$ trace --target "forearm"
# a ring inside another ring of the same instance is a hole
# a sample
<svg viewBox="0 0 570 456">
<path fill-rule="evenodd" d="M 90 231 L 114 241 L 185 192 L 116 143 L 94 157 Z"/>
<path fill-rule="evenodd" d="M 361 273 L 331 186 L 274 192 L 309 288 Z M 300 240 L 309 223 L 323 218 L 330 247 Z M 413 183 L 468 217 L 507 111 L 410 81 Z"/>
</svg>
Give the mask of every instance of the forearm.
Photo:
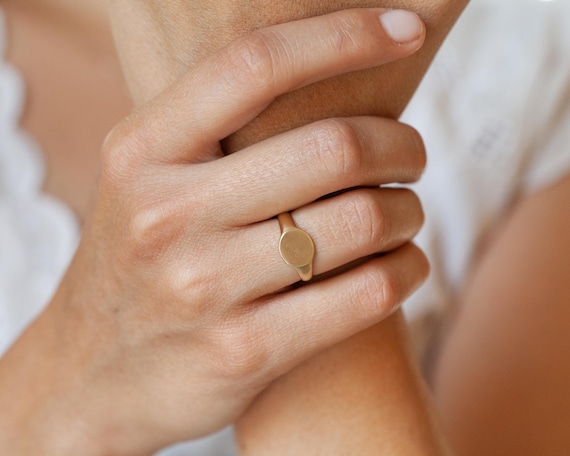
<svg viewBox="0 0 570 456">
<path fill-rule="evenodd" d="M 280 380 L 255 402 L 253 406 L 237 425 L 237 439 L 243 456 L 270 455 L 365 455 L 440 455 L 449 454 L 439 432 L 428 396 L 423 387 L 410 352 L 403 318 L 399 315 L 378 326 L 349 340 L 311 360 Z"/>
<path fill-rule="evenodd" d="M 567 428 L 570 418 L 570 367 L 568 361 L 570 350 L 570 335 L 568 329 L 570 318 L 570 289 L 568 282 L 570 267 L 568 256 L 570 249 L 570 214 L 567 209 L 570 196 L 570 176 L 535 195 L 528 196 L 519 201 L 486 245 L 462 298 L 460 310 L 442 350 L 435 373 L 434 387 L 439 410 L 448 435 L 460 456 L 570 455 L 570 435 Z"/>
</svg>

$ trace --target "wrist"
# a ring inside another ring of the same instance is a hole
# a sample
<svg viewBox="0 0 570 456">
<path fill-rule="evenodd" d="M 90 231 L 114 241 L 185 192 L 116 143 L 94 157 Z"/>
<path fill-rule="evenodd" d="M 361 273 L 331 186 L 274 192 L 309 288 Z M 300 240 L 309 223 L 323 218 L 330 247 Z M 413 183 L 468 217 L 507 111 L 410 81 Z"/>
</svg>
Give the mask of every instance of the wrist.
<svg viewBox="0 0 570 456">
<path fill-rule="evenodd" d="M 70 355 L 70 347 L 64 347 L 65 341 L 60 322 L 56 318 L 56 304 L 52 303 L 48 309 L 28 328 L 0 361 L 0 401 L 2 412 L 0 416 L 0 454 L 12 454 L 21 456 L 43 454 L 99 456 L 105 454 L 110 454 L 103 445 L 103 441 L 95 442 L 92 431 L 97 428 L 97 423 L 89 413 L 89 408 L 84 397 L 84 389 L 80 382 L 79 370 L 75 365 L 75 357 Z"/>
<path fill-rule="evenodd" d="M 243 456 L 275 454 L 286 455 L 355 454 L 364 455 L 397 454 L 431 456 L 450 455 L 435 416 L 435 411 L 420 376 L 410 348 L 403 316 L 399 311 L 393 317 L 314 357 L 281 378 L 260 395 L 235 425 L 235 436 Z"/>
</svg>

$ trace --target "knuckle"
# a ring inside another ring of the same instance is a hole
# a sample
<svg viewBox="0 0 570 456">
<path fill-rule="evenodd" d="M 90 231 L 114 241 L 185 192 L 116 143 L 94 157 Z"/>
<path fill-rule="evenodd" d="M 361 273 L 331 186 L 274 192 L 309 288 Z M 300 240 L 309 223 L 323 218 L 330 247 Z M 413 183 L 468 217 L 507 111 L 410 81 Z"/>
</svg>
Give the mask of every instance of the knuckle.
<svg viewBox="0 0 570 456">
<path fill-rule="evenodd" d="M 384 265 L 382 266 L 375 265 L 368 274 L 368 279 L 367 284 L 369 292 L 374 292 L 376 299 L 373 307 L 378 314 L 383 315 L 389 315 L 398 307 L 401 302 L 401 282 L 394 270 Z"/>
<path fill-rule="evenodd" d="M 270 87 L 275 80 L 275 75 L 276 67 L 272 41 L 268 33 L 260 31 L 256 31 L 234 42 L 228 46 L 226 53 L 228 57 L 225 61 L 227 66 L 229 66 L 227 74 L 230 80 L 236 81 L 241 85 L 246 84 L 257 90 L 264 88 Z"/>
<path fill-rule="evenodd" d="M 363 302 L 365 315 L 371 318 L 384 318 L 391 314 L 400 304 L 400 291 L 398 279 L 394 273 L 385 267 L 378 266 L 378 264 L 371 264 L 362 277 L 360 285 L 360 295 Z"/>
<path fill-rule="evenodd" d="M 413 230 L 413 235 L 417 234 L 425 222 L 425 214 L 420 197 L 412 190 L 408 188 L 397 188 L 397 193 L 399 191 L 402 208 L 405 208 L 407 226 L 409 230 Z"/>
<path fill-rule="evenodd" d="M 411 142 L 409 149 L 411 152 L 410 156 L 412 157 L 410 182 L 418 181 L 421 177 L 425 170 L 427 165 L 427 156 L 425 144 L 421 135 L 418 130 L 408 125 L 406 125 L 407 132 Z"/>
<path fill-rule="evenodd" d="M 207 203 L 198 192 L 187 192 L 188 188 L 179 188 L 177 183 L 170 188 L 167 183 L 159 187 L 155 181 L 152 186 L 148 185 L 143 191 L 136 188 L 130 189 L 129 196 L 122 199 L 119 216 L 120 222 L 117 227 L 121 232 L 121 242 L 118 248 L 121 258 L 129 264 L 152 266 L 157 273 L 153 280 L 160 282 L 161 286 L 172 291 L 181 298 L 186 290 L 200 290 L 209 277 L 196 272 L 210 271 L 208 267 L 201 268 L 208 257 L 206 253 L 211 246 L 210 238 L 216 234 L 213 229 L 205 230 L 204 226 L 208 224 Z M 163 182 L 161 177 L 159 183 Z"/>
<path fill-rule="evenodd" d="M 385 310 L 389 313 L 396 309 L 400 303 L 401 289 L 400 281 L 395 273 L 389 269 L 384 269 L 382 273 L 376 276 L 380 290 L 381 301 L 380 308 Z"/>
<path fill-rule="evenodd" d="M 386 213 L 384 207 L 374 195 L 370 192 L 360 192 L 360 218 L 363 227 L 365 227 L 367 235 L 367 240 L 370 244 L 382 247 L 388 244 L 391 231 L 390 218 Z"/>
<path fill-rule="evenodd" d="M 177 310 L 181 321 L 190 322 L 196 321 L 204 316 L 212 313 L 212 302 L 216 301 L 218 297 L 217 288 L 214 278 L 205 273 L 201 268 L 191 261 L 175 261 L 171 262 L 161 269 L 158 278 L 161 287 L 165 290 L 164 295 L 168 297 L 170 303 L 181 303 Z"/>
<path fill-rule="evenodd" d="M 168 249 L 172 245 L 180 238 L 184 235 L 183 225 L 176 220 L 178 216 L 162 204 L 150 204 L 132 210 L 126 225 L 128 236 L 125 245 L 131 248 L 128 250 L 139 260 L 155 260 L 164 254 Z"/>
<path fill-rule="evenodd" d="M 354 282 L 356 298 L 352 301 L 355 303 L 355 313 L 366 320 L 380 320 L 388 316 L 397 305 L 397 297 L 394 285 L 389 276 L 386 272 L 374 265 L 369 264 L 365 266 L 364 272 L 360 275 L 359 280 Z"/>
<path fill-rule="evenodd" d="M 193 251 L 198 252 L 203 251 L 205 237 L 204 226 L 209 215 L 209 200 L 191 186 L 184 188 L 175 183 L 171 186 L 160 177 L 158 182 L 154 182 L 152 186 L 148 185 L 143 191 L 132 190 L 133 196 L 127 202 L 124 209 L 125 228 L 131 245 L 140 250 L 147 250 L 151 252 L 161 252 L 183 240 L 193 238 Z M 213 231 L 209 230 L 208 234 L 213 236 Z"/>
<path fill-rule="evenodd" d="M 260 375 L 264 370 L 268 363 L 269 353 L 264 347 L 261 337 L 257 334 L 255 329 L 247 325 L 240 325 L 234 324 L 231 328 L 226 327 L 221 335 L 221 366 L 226 375 L 236 380 L 250 380 Z"/>
<path fill-rule="evenodd" d="M 374 196 L 371 191 L 362 190 L 356 191 L 347 199 L 345 204 L 339 207 L 347 235 L 350 242 L 354 242 L 358 245 L 375 246 L 379 249 L 383 246 L 387 244 L 390 231 L 389 217 L 386 217 L 385 210 L 381 203 Z"/>
<path fill-rule="evenodd" d="M 354 181 L 358 176 L 361 173 L 364 153 L 361 140 L 357 130 L 351 122 L 341 119 L 330 119 L 318 123 L 312 132 L 309 141 L 309 156 L 313 155 L 315 166 L 319 169 L 325 169 L 332 179 L 339 180 L 343 183 Z"/>
<path fill-rule="evenodd" d="M 404 190 L 412 193 L 410 197 L 413 203 L 412 203 L 414 208 L 413 213 L 416 214 L 416 225 L 418 232 L 425 223 L 426 218 L 422 202 L 417 194 L 411 190 L 406 189 Z"/>
<path fill-rule="evenodd" d="M 160 237 L 159 234 L 162 230 L 162 226 L 164 222 L 162 211 L 158 208 L 151 206 L 134 210 L 129 218 L 128 231 L 130 239 L 130 243 L 144 250 L 148 248 L 156 249 L 157 242 Z"/>
<path fill-rule="evenodd" d="M 428 258 L 424 251 L 422 250 L 414 244 L 410 244 L 409 247 L 411 249 L 411 253 L 415 256 L 415 264 L 417 268 L 418 274 L 418 278 L 419 284 L 423 283 L 430 276 L 431 266 Z"/>
<path fill-rule="evenodd" d="M 146 146 L 140 129 L 133 126 L 133 122 L 127 119 L 117 125 L 107 136 L 102 147 L 101 168 L 101 175 L 103 180 L 108 183 L 119 183 L 127 179 L 132 178 L 137 171 L 141 162 L 140 157 L 145 156 L 145 152 Z"/>
<path fill-rule="evenodd" d="M 362 40 L 357 38 L 363 34 L 364 26 L 361 15 L 356 11 L 349 12 L 344 12 L 343 14 L 331 15 L 330 20 L 330 24 L 333 31 L 332 35 L 334 46 L 338 53 L 344 55 L 351 55 L 359 51 L 362 46 Z"/>
<path fill-rule="evenodd" d="M 404 255 L 407 266 L 403 269 L 401 264 L 397 266 L 390 262 L 387 257 L 374 259 L 364 265 L 356 280 L 352 281 L 355 299 L 352 300 L 354 312 L 362 317 L 367 321 L 379 321 L 389 316 L 399 308 L 407 297 L 427 279 L 430 271 L 430 266 L 428 260 L 423 251 L 413 244 L 408 244 L 401 248 L 399 255 Z M 404 258 L 400 256 L 400 261 Z"/>
</svg>

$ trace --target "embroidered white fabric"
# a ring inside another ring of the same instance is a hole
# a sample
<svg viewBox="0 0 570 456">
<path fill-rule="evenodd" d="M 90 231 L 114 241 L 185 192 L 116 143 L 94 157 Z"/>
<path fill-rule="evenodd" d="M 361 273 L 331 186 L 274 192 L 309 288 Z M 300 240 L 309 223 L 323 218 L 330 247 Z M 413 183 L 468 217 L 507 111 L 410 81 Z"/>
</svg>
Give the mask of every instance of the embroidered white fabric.
<svg viewBox="0 0 570 456">
<path fill-rule="evenodd" d="M 474 253 L 482 239 L 517 198 L 551 184 L 570 172 L 570 30 L 565 24 L 570 12 L 570 3 L 563 0 L 544 2 L 533 0 L 474 0 L 434 63 L 402 120 L 417 127 L 424 136 L 430 158 L 427 173 L 416 188 L 423 200 L 427 216 L 426 226 L 417 241 L 427 251 L 432 263 L 433 273 L 427 284 L 414 295 L 405 308 L 421 351 L 430 345 L 438 326 L 455 303 L 456 292 L 462 286 Z M 24 102 L 24 85 L 16 70 L 3 61 L 6 40 L 2 14 L 0 10 L 0 356 L 48 302 L 71 258 L 78 242 L 79 228 L 70 210 L 60 202 L 41 192 L 45 167 L 38 146 L 18 125 Z M 162 456 L 186 455 L 227 456 L 234 453 L 227 430 L 224 438 L 213 438 L 168 450 Z"/>
<path fill-rule="evenodd" d="M 78 224 L 69 208 L 57 200 L 42 192 L 44 176 L 44 165 L 38 145 L 18 125 L 25 102 L 24 87 L 22 79 L 15 69 L 4 61 L 6 45 L 6 34 L 3 14 L 0 9 L 0 357 L 21 332 L 41 311 L 52 295 L 76 248 L 79 234 Z"/>
<path fill-rule="evenodd" d="M 426 215 L 426 224 L 416 241 L 427 253 L 433 266 L 430 279 L 404 306 L 418 350 L 423 359 L 445 317 L 456 304 L 457 294 L 463 285 L 474 255 L 484 238 L 519 198 L 552 184 L 570 172 L 570 30 L 566 23 L 570 13 L 570 2 L 558 0 L 548 2 L 533 0 L 473 0 L 443 47 L 402 119 L 416 127 L 423 135 L 428 151 L 428 167 L 421 181 L 415 188 L 422 198 Z"/>
</svg>

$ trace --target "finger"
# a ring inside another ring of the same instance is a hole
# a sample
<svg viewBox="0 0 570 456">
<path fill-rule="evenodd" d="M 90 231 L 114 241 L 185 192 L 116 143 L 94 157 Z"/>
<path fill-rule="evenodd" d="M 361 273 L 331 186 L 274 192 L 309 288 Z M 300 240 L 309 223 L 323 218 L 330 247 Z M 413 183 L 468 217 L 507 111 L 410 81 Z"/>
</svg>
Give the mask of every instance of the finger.
<svg viewBox="0 0 570 456">
<path fill-rule="evenodd" d="M 279 95 L 336 75 L 381 65 L 412 54 L 422 45 L 426 28 L 417 15 L 401 11 L 388 13 L 382 8 L 346 10 L 318 17 L 282 24 L 259 30 L 234 42 L 196 67 L 177 83 L 136 115 L 139 134 L 146 146 L 146 152 L 168 161 L 206 161 L 220 140 L 230 135 L 251 121 Z M 395 32 L 400 34 L 400 42 L 393 38 Z M 391 20 L 393 25 L 385 25 Z"/>
<path fill-rule="evenodd" d="M 417 196 L 411 190 L 386 188 L 387 189 L 358 189 L 296 210 L 292 214 L 297 226 L 311 235 L 315 245 L 314 274 L 318 275 L 331 271 L 356 260 L 377 253 L 390 251 L 410 241 L 419 232 L 424 220 L 421 204 Z M 240 265 L 247 265 L 247 275 L 231 285 L 234 292 L 238 286 L 248 302 L 291 285 L 299 281 L 298 273 L 284 262 L 279 253 L 280 230 L 276 220 L 271 220 L 243 230 L 239 235 L 234 233 L 231 244 L 240 251 L 231 254 L 240 258 Z"/>
<path fill-rule="evenodd" d="M 333 119 L 318 122 L 264 141 L 209 165 L 216 169 L 210 172 L 212 179 L 205 184 L 219 195 L 225 206 L 224 220 L 231 225 L 244 225 L 268 219 L 276 215 L 310 203 L 322 197 L 344 189 L 360 186 L 375 186 L 396 182 L 406 183 L 415 181 L 422 175 L 426 162 L 425 147 L 419 134 L 411 127 L 393 120 L 373 117 Z"/>
<path fill-rule="evenodd" d="M 339 276 L 285 293 L 269 299 L 256 309 L 254 323 L 260 328 L 256 345 L 264 347 L 271 354 L 267 368 L 271 373 L 287 371 L 301 362 L 387 318 L 423 283 L 429 273 L 429 266 L 423 253 L 412 244 L 407 244 L 399 249 L 381 258 L 374 259 L 354 269 Z"/>
</svg>

